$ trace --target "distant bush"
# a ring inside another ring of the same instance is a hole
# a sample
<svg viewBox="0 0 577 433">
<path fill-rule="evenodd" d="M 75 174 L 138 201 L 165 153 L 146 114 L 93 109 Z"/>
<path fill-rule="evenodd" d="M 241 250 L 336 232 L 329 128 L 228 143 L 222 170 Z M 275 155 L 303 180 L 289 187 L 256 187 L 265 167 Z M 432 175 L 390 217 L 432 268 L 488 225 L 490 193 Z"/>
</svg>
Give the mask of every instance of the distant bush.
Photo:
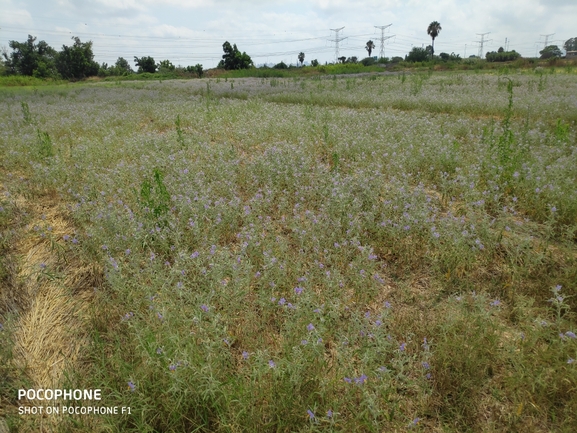
<svg viewBox="0 0 577 433">
<path fill-rule="evenodd" d="M 413 47 L 413 48 L 406 57 L 405 60 L 409 62 L 422 62 L 427 61 L 429 57 L 429 53 L 426 49 L 418 47 Z"/>
<path fill-rule="evenodd" d="M 493 51 L 491 52 L 487 52 L 486 57 L 487 62 L 501 62 L 512 61 L 516 60 L 522 56 L 514 50 L 508 52 L 502 51 L 504 52 L 497 52 Z"/>
<path fill-rule="evenodd" d="M 365 66 L 370 66 L 375 64 L 376 62 L 374 58 L 372 57 L 367 57 L 363 59 L 359 62 Z"/>
</svg>

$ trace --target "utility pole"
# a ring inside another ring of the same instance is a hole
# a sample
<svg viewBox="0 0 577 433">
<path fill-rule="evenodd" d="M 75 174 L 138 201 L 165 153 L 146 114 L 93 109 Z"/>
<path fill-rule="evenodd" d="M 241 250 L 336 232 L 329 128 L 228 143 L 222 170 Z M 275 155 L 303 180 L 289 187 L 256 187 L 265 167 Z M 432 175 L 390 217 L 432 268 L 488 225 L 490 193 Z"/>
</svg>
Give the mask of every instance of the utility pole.
<svg viewBox="0 0 577 433">
<path fill-rule="evenodd" d="M 482 58 L 484 42 L 488 42 L 492 40 L 486 40 L 484 39 L 485 35 L 490 34 L 490 32 L 487 32 L 482 34 L 477 34 L 477 35 L 481 36 L 481 41 L 473 41 L 480 44 L 479 48 L 478 57 L 481 58 Z"/>
<path fill-rule="evenodd" d="M 339 39 L 338 34 L 343 28 L 344 30 L 344 25 L 343 27 L 336 29 L 330 29 L 330 30 L 335 32 L 335 39 L 329 41 L 334 42 L 335 42 L 335 63 L 338 63 L 339 51 L 339 42 L 347 38 L 344 37 Z"/>
<path fill-rule="evenodd" d="M 539 35 L 545 37 L 544 48 L 544 49 L 546 48 L 548 43 L 549 37 L 554 35 L 556 33 L 551 34 L 543 35 Z"/>
<path fill-rule="evenodd" d="M 394 35 L 389 36 L 385 37 L 384 35 L 385 29 L 391 26 L 393 24 L 388 24 L 390 25 L 382 26 L 373 26 L 376 28 L 381 29 L 381 37 L 380 42 L 381 40 L 380 51 L 380 58 L 384 58 L 385 56 L 385 51 L 384 44 L 385 40 L 392 38 Z"/>
</svg>

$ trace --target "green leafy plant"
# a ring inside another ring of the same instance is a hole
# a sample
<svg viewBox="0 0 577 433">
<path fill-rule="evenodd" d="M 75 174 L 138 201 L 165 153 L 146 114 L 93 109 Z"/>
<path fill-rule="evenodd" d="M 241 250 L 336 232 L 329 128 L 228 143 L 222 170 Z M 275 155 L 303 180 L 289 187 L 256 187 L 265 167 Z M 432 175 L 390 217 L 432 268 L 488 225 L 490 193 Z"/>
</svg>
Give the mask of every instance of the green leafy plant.
<svg viewBox="0 0 577 433">
<path fill-rule="evenodd" d="M 163 174 L 158 168 L 155 168 L 153 174 L 153 179 L 152 183 L 148 178 L 144 180 L 141 185 L 140 197 L 142 205 L 150 210 L 153 216 L 158 219 L 169 211 L 170 196 L 164 183 Z"/>
<path fill-rule="evenodd" d="M 33 120 L 32 117 L 29 107 L 28 103 L 23 101 L 21 103 L 22 112 L 24 120 L 26 124 L 31 124 Z"/>
<path fill-rule="evenodd" d="M 38 144 L 39 145 L 38 149 L 39 155 L 43 158 L 51 157 L 54 156 L 54 150 L 52 141 L 48 133 L 41 131 L 38 128 L 37 132 Z"/>
</svg>

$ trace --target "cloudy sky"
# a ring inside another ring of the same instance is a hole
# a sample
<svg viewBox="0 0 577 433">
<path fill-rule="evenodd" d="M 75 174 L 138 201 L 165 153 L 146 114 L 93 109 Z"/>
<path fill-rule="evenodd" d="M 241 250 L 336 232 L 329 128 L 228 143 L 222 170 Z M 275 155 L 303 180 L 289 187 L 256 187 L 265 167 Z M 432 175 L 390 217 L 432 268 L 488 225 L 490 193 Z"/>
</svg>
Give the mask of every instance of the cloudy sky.
<svg viewBox="0 0 577 433">
<path fill-rule="evenodd" d="M 478 54 L 483 33 L 487 33 L 484 38 L 483 54 L 506 45 L 527 57 L 535 56 L 545 43 L 561 45 L 569 38 L 577 36 L 577 0 L 308 0 L 246 0 L 242 1 L 226 0 L 0 0 L 0 47 L 7 47 L 10 40 L 25 41 L 29 33 L 59 50 L 63 44 L 71 45 L 71 36 L 78 36 L 83 41 L 92 40 L 96 62 L 114 63 L 119 56 L 133 62 L 134 56 L 153 56 L 157 62 L 166 59 L 183 66 L 201 63 L 206 69 L 216 66 L 222 55 L 222 44 L 226 39 L 251 56 L 255 64 L 286 62 L 295 63 L 299 52 L 304 52 L 306 62 L 316 58 L 322 63 L 334 60 L 336 32 L 329 30 L 344 27 L 338 34 L 340 56 L 366 57 L 365 45 L 370 38 L 377 47 L 373 55 L 379 55 L 382 33 L 375 26 L 392 25 L 385 30 L 385 57 L 404 56 L 415 46 L 427 46 L 431 42 L 426 32 L 429 23 L 436 20 L 441 23 L 442 30 L 435 42 L 435 52 L 453 52 L 463 57 Z"/>
</svg>

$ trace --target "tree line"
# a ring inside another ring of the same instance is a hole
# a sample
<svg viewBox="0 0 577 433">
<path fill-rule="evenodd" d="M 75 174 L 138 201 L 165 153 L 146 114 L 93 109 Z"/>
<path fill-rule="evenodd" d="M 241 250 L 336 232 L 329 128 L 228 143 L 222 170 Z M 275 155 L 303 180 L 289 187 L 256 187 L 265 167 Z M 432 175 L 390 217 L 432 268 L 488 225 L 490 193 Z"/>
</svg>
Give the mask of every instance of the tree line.
<svg viewBox="0 0 577 433">
<path fill-rule="evenodd" d="M 32 76 L 38 78 L 60 78 L 70 80 L 77 80 L 93 76 L 125 76 L 134 73 L 151 73 L 160 72 L 167 73 L 174 72 L 177 68 L 168 60 L 163 60 L 157 64 L 152 56 L 134 57 L 134 61 L 137 71 L 133 70 L 128 60 L 122 57 L 118 58 L 113 66 L 106 63 L 99 64 L 94 60 L 93 45 L 92 41 L 82 42 L 79 37 L 72 37 L 73 44 L 69 46 L 63 45 L 61 50 L 57 51 L 44 41 L 36 42 L 37 38 L 28 34 L 28 40 L 21 42 L 12 40 L 8 42 L 11 52 L 3 52 L 5 75 L 19 75 Z M 202 64 L 188 66 L 182 70 L 201 77 L 204 73 Z"/>
<path fill-rule="evenodd" d="M 134 73 L 170 73 L 178 70 L 202 77 L 204 73 L 203 66 L 199 64 L 185 67 L 177 67 L 168 60 L 162 60 L 158 64 L 152 56 L 134 57 L 135 72 L 125 58 L 119 57 L 114 65 L 99 64 L 94 60 L 93 45 L 92 41 L 82 42 L 79 37 L 72 37 L 73 45 L 63 45 L 61 50 L 57 51 L 44 41 L 36 42 L 37 38 L 29 35 L 25 42 L 9 41 L 10 53 L 4 51 L 4 73 L 10 75 L 23 75 L 41 78 L 61 78 L 71 80 L 77 80 L 92 76 L 125 76 Z M 445 62 L 462 60 L 458 54 L 441 53 L 435 57 L 434 43 L 442 29 L 439 22 L 433 21 L 426 29 L 433 42 L 425 48 L 415 46 L 404 58 L 400 57 L 377 59 L 371 56 L 376 44 L 371 40 L 367 42 L 365 48 L 369 56 L 360 60 L 355 56 L 338 58 L 339 63 L 361 63 L 366 66 L 376 63 L 389 62 L 397 63 L 403 60 L 410 62 L 423 62 L 436 59 Z M 246 52 L 241 52 L 236 45 L 226 41 L 223 45 L 223 56 L 217 67 L 225 70 L 247 69 L 255 66 L 251 58 Z M 513 50 L 507 52 L 501 47 L 498 51 L 487 52 L 485 57 L 488 62 L 501 62 L 515 60 L 522 55 Z M 551 45 L 544 48 L 540 53 L 542 59 L 562 57 L 563 53 L 557 45 Z M 566 40 L 563 46 L 567 52 L 577 52 L 577 37 Z M 289 67 L 283 61 L 273 67 L 282 70 Z M 300 52 L 298 56 L 299 63 L 302 67 L 306 53 Z M 319 62 L 315 59 L 311 61 L 311 66 L 318 66 Z"/>
</svg>

